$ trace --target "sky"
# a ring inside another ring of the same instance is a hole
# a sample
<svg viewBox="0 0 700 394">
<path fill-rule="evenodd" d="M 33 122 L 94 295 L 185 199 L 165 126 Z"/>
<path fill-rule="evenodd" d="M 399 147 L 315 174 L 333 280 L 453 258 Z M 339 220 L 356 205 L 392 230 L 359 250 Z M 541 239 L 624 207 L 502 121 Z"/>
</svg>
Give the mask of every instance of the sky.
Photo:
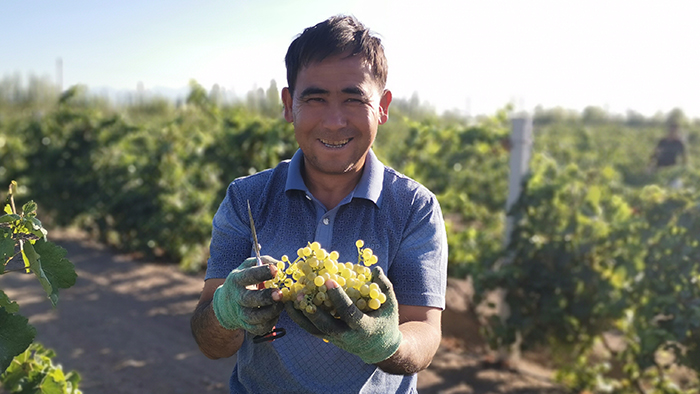
<svg viewBox="0 0 700 394">
<path fill-rule="evenodd" d="M 700 2 L 675 0 L 655 1 L 589 0 L 585 1 L 499 0 L 412 1 L 408 0 L 246 0 L 212 1 L 158 0 L 138 1 L 64 0 L 0 0 L 0 78 L 19 75 L 25 80 L 31 76 L 46 77 L 57 82 L 57 58 L 62 60 L 62 87 L 83 84 L 95 91 L 106 88 L 135 90 L 140 83 L 145 89 L 184 88 L 192 78 L 208 90 L 215 84 L 240 96 L 257 87 L 267 88 L 273 78 L 280 87 L 286 86 L 284 58 L 288 45 L 304 29 L 336 14 L 354 15 L 382 39 L 389 64 L 388 87 L 396 98 L 409 98 L 415 94 L 440 112 L 454 109 L 466 115 L 490 115 L 511 102 L 517 111 L 533 111 L 536 107 L 581 110 L 587 106 L 596 106 L 623 115 L 629 110 L 648 116 L 680 107 L 689 117 L 700 118 L 700 52 L 697 48 L 700 37 Z"/>
</svg>

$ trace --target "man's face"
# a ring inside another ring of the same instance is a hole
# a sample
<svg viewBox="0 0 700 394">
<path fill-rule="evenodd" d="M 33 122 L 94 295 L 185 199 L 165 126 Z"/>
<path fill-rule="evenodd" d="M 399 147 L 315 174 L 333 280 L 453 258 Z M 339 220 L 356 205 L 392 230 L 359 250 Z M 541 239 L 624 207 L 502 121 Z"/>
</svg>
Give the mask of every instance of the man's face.
<svg viewBox="0 0 700 394">
<path fill-rule="evenodd" d="M 304 154 L 307 175 L 322 174 L 343 174 L 360 171 L 364 164 L 366 156 L 375 139 L 378 126 L 388 119 L 388 107 L 391 101 L 391 93 L 380 88 L 373 79 L 370 67 L 362 58 L 341 56 L 331 57 L 303 68 L 298 73 L 293 98 L 287 88 L 283 89 L 282 95 L 285 119 L 294 124 L 296 140 Z"/>
</svg>

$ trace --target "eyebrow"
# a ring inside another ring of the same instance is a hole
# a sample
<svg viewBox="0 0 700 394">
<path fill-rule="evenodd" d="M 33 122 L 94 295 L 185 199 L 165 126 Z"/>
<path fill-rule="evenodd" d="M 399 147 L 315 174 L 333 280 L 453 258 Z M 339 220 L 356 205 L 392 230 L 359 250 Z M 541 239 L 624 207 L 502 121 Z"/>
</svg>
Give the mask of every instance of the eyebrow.
<svg viewBox="0 0 700 394">
<path fill-rule="evenodd" d="M 305 89 L 300 93 L 300 98 L 303 98 L 307 96 L 314 95 L 328 95 L 330 92 L 328 90 L 320 88 L 314 87 L 310 87 Z"/>
<path fill-rule="evenodd" d="M 358 87 L 349 87 L 341 90 L 343 93 L 362 96 L 366 96 L 365 92 L 361 89 Z"/>
<path fill-rule="evenodd" d="M 331 93 L 328 90 L 316 87 L 310 87 L 303 90 L 300 94 L 300 99 L 311 95 L 327 95 Z M 357 87 L 348 87 L 342 89 L 341 92 L 347 94 L 356 95 L 364 97 L 367 95 L 361 88 Z"/>
</svg>

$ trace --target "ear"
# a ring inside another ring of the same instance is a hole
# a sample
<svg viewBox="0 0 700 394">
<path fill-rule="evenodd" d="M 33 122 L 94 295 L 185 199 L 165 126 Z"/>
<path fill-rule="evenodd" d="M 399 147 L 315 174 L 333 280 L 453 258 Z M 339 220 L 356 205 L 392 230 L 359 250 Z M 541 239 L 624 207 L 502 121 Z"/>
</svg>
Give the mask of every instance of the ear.
<svg viewBox="0 0 700 394">
<path fill-rule="evenodd" d="M 284 108 L 283 114 L 286 121 L 291 123 L 295 120 L 293 118 L 292 103 L 293 101 L 291 93 L 288 87 L 282 88 L 281 97 Z"/>
<path fill-rule="evenodd" d="M 388 110 L 389 106 L 392 100 L 392 95 L 391 91 L 387 89 L 388 90 L 384 90 L 384 91 L 380 100 L 379 109 L 380 113 L 379 120 L 379 124 L 383 124 L 389 119 Z"/>
</svg>

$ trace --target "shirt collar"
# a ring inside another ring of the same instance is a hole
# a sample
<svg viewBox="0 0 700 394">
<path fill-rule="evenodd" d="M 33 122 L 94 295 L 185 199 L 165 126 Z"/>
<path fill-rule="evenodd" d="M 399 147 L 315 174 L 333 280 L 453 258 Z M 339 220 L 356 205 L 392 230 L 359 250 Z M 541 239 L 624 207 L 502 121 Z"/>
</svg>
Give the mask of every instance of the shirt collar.
<svg viewBox="0 0 700 394">
<path fill-rule="evenodd" d="M 364 170 L 359 182 L 351 193 L 352 198 L 363 198 L 371 201 L 378 205 L 380 204 L 380 198 L 383 185 L 384 170 L 384 166 L 374 153 L 371 148 L 367 155 Z M 301 173 L 301 168 L 304 160 L 302 151 L 299 148 L 295 153 L 290 161 L 285 188 L 285 192 L 291 190 L 300 190 L 308 194 L 309 191 L 304 182 Z"/>
</svg>

